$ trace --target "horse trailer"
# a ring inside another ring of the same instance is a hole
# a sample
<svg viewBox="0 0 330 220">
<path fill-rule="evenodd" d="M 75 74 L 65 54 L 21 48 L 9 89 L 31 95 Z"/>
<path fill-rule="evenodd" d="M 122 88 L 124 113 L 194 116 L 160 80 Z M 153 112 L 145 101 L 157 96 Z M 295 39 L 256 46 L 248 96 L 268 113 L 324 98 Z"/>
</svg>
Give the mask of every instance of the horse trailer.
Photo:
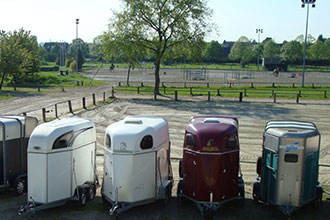
<svg viewBox="0 0 330 220">
<path fill-rule="evenodd" d="M 97 185 L 98 185 L 96 171 L 95 155 L 96 145 L 96 130 L 94 124 L 90 119 L 76 118 L 66 118 L 42 124 L 35 128 L 30 138 L 28 148 L 28 181 L 27 204 L 19 210 L 19 214 L 26 212 L 32 212 L 65 204 L 68 200 L 79 200 L 83 206 L 87 201 L 94 199 Z"/>
<path fill-rule="evenodd" d="M 133 207 L 153 202 L 160 199 L 166 203 L 171 196 L 173 177 L 170 159 L 170 147 L 168 123 L 165 119 L 157 117 L 137 116 L 129 116 L 124 119 L 108 126 L 105 133 L 104 154 L 104 175 L 101 192 L 103 201 L 110 203 L 112 207 L 108 213 L 115 216 Z"/>
<path fill-rule="evenodd" d="M 270 121 L 266 124 L 263 138 L 262 157 L 258 158 L 257 169 L 258 176 L 255 180 L 253 190 L 253 198 L 256 202 L 261 201 L 278 207 L 285 215 L 289 216 L 296 210 L 306 204 L 317 201 L 322 201 L 322 195 L 323 191 L 321 186 L 318 182 L 319 151 L 320 147 L 320 134 L 315 124 L 310 122 L 288 121 Z"/>
<path fill-rule="evenodd" d="M 31 134 L 34 129 L 37 125 L 38 121 L 35 117 L 21 116 L 0 116 L 0 189 L 14 189 L 18 195 L 22 194 L 26 192 L 27 176 L 27 151 L 28 141 Z"/>
<path fill-rule="evenodd" d="M 200 210 L 203 217 L 208 219 L 213 217 L 217 209 L 223 204 L 232 200 L 241 199 L 242 202 L 245 197 L 244 182 L 240 171 L 239 154 L 238 122 L 237 118 L 222 116 L 195 116 L 191 118 L 189 125 L 186 127 L 183 151 L 183 159 L 179 164 L 179 170 L 180 180 L 178 184 L 177 193 L 179 201 L 187 199 L 193 201 Z"/>
</svg>

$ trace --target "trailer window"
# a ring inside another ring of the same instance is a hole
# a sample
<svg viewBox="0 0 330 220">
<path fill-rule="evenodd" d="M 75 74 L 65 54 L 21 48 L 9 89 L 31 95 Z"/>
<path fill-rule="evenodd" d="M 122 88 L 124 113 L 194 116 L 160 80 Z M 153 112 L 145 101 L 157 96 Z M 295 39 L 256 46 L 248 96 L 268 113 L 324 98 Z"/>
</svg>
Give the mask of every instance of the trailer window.
<svg viewBox="0 0 330 220">
<path fill-rule="evenodd" d="M 53 145 L 52 149 L 58 149 L 65 148 L 69 146 L 69 142 L 70 140 L 73 136 L 73 132 L 71 132 L 73 131 L 69 132 L 65 134 L 64 134 L 55 140 L 54 144 Z"/>
<path fill-rule="evenodd" d="M 111 148 L 111 139 L 109 134 L 106 134 L 105 142 L 105 146 L 108 148 Z"/>
<path fill-rule="evenodd" d="M 232 135 L 227 138 L 227 143 L 226 147 L 229 148 L 235 148 L 237 145 L 237 137 L 236 135 Z"/>
<path fill-rule="evenodd" d="M 149 149 L 153 147 L 153 139 L 151 135 L 145 135 L 147 136 L 143 137 L 142 142 L 141 140 L 140 147 L 142 149 Z"/>
<path fill-rule="evenodd" d="M 187 133 L 186 136 L 185 145 L 188 146 L 195 147 L 196 145 L 196 143 L 194 137 L 191 133 Z"/>
<path fill-rule="evenodd" d="M 286 154 L 284 159 L 286 163 L 287 162 L 290 163 L 294 163 L 298 162 L 298 155 L 296 154 Z"/>
</svg>

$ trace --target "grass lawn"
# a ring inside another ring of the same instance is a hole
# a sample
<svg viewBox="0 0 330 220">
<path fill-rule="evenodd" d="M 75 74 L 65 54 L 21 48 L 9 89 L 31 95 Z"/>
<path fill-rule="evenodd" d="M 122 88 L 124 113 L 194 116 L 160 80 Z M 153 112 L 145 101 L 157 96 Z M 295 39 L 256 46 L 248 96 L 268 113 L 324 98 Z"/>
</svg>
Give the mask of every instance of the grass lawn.
<svg viewBox="0 0 330 220">
<path fill-rule="evenodd" d="M 207 96 L 209 91 L 211 96 L 218 96 L 218 88 L 221 97 L 239 97 L 239 93 L 242 92 L 244 97 L 259 98 L 273 98 L 275 93 L 277 98 L 287 98 L 292 99 L 297 98 L 297 94 L 301 94 L 300 98 L 305 99 L 330 99 L 330 87 L 316 87 L 312 88 L 311 86 L 301 87 L 279 86 L 274 88 L 270 86 L 258 87 L 253 88 L 245 86 L 246 87 L 192 87 L 192 95 L 190 91 L 190 87 L 185 88 L 183 87 L 160 87 L 160 94 L 174 96 L 176 90 L 178 92 L 178 96 Z M 116 87 L 115 91 L 118 93 L 137 94 L 138 86 L 122 86 L 120 87 Z M 139 87 L 139 94 L 153 94 L 154 88 L 149 86 L 145 86 L 143 87 Z M 325 95 L 325 90 L 326 92 L 326 98 Z"/>
</svg>

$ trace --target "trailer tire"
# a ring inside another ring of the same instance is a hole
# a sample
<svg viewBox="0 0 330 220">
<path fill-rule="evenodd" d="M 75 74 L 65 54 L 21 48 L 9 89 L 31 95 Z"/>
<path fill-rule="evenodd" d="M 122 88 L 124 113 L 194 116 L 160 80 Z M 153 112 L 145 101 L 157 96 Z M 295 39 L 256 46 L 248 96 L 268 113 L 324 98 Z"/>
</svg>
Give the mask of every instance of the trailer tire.
<svg viewBox="0 0 330 220">
<path fill-rule="evenodd" d="M 21 195 L 25 193 L 26 191 L 26 180 L 23 178 L 20 177 L 16 179 L 14 184 L 14 188 L 17 195 Z"/>
<path fill-rule="evenodd" d="M 96 188 L 94 184 L 90 184 L 88 191 L 88 198 L 87 196 L 88 200 L 89 201 L 90 201 L 94 199 L 96 194 Z"/>
<path fill-rule="evenodd" d="M 85 188 L 81 187 L 79 189 L 79 200 L 81 205 L 85 205 L 87 201 L 87 192 Z"/>
<path fill-rule="evenodd" d="M 183 166 L 182 168 L 183 164 L 183 160 L 181 159 L 180 158 L 179 165 L 179 177 L 182 178 L 183 178 Z"/>
</svg>

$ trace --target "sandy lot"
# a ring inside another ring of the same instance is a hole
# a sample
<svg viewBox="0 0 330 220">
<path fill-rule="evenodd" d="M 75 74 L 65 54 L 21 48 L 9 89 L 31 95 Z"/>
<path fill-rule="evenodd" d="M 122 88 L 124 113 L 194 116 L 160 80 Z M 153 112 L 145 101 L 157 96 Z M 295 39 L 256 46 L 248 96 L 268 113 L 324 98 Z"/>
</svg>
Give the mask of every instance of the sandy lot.
<svg viewBox="0 0 330 220">
<path fill-rule="evenodd" d="M 129 115 L 150 115 L 164 117 L 169 121 L 170 137 L 172 145 L 171 155 L 175 181 L 178 181 L 178 159 L 182 157 L 182 149 L 184 130 L 191 116 L 205 114 L 235 115 L 239 120 L 239 127 L 240 155 L 243 177 L 246 183 L 246 199 L 244 207 L 234 203 L 223 206 L 217 213 L 215 219 L 286 219 L 274 208 L 263 205 L 254 205 L 251 199 L 252 183 L 256 175 L 254 163 L 261 154 L 262 135 L 265 123 L 269 120 L 276 119 L 288 119 L 312 121 L 317 125 L 322 135 L 321 146 L 320 163 L 330 165 L 330 131 L 329 127 L 330 121 L 329 102 L 313 102 L 302 104 L 296 104 L 291 100 L 273 104 L 270 99 L 266 102 L 251 100 L 240 103 L 235 100 L 214 99 L 210 102 L 201 101 L 206 97 L 192 101 L 184 101 L 176 102 L 169 100 L 153 101 L 147 96 L 138 96 L 116 95 L 120 98 L 108 105 L 98 107 L 93 109 L 81 111 L 77 116 L 92 118 L 97 128 L 97 164 L 99 175 L 103 177 L 103 151 L 102 147 L 105 128 L 112 123 L 122 119 Z M 199 212 L 193 203 L 181 207 L 177 205 L 176 197 L 167 205 L 153 204 L 135 208 L 121 215 L 120 219 L 201 219 Z M 102 203 L 98 193 L 97 198 L 85 207 L 81 207 L 75 202 L 71 202 L 65 206 L 39 212 L 34 219 L 110 219 L 107 214 L 108 206 Z M 86 94 L 90 94 L 94 89 L 75 89 L 60 96 L 55 94 L 44 94 L 4 101 L 0 101 L 0 114 L 19 113 L 23 110 L 29 110 L 73 97 L 79 99 Z M 15 214 L 18 208 L 24 202 L 24 196 L 17 197 L 11 192 L 0 192 L 0 219 L 23 219 Z M 309 206 L 292 215 L 294 219 L 330 219 L 328 213 L 330 203 L 325 201 L 323 206 L 318 208 Z M 319 180 L 324 185 L 330 185 L 330 168 L 321 166 Z M 110 84 L 101 88 L 97 88 L 96 91 L 109 88 Z M 175 197 L 176 187 L 176 183 L 172 193 Z"/>
</svg>

